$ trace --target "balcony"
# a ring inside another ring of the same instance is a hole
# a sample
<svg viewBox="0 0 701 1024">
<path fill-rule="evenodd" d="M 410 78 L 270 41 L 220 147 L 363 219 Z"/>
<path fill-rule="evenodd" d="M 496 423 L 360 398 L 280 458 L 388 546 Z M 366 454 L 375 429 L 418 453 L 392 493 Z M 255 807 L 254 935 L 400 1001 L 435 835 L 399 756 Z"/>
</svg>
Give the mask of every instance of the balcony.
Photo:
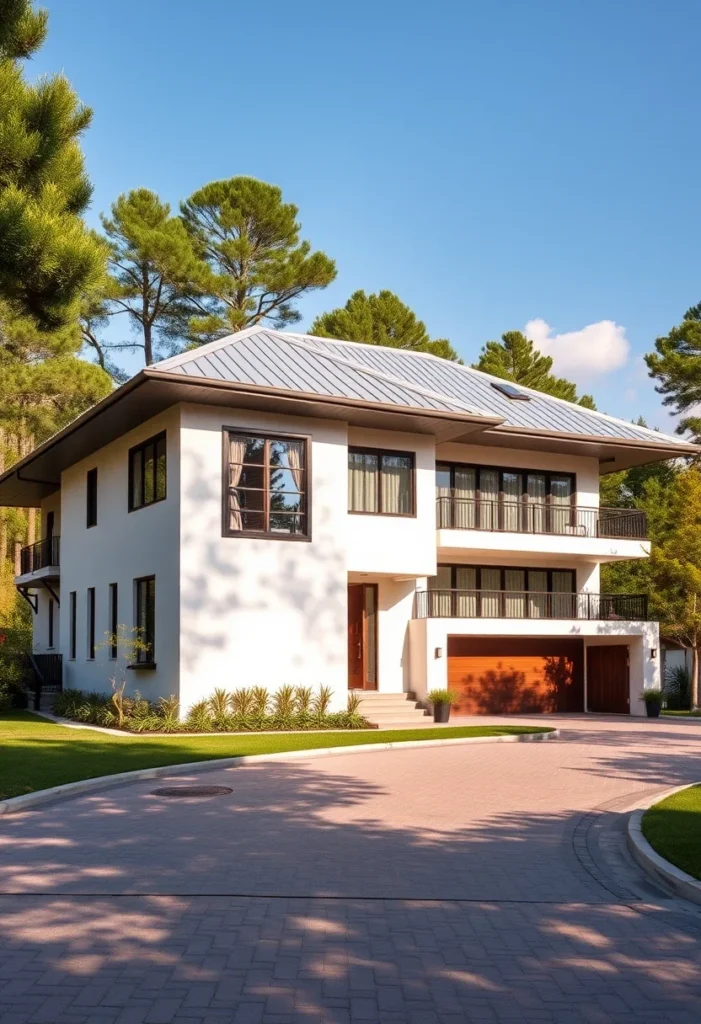
<svg viewBox="0 0 701 1024">
<path fill-rule="evenodd" d="M 59 574 L 60 556 L 60 537 L 52 536 L 22 548 L 20 554 L 20 576 L 16 579 L 22 582 L 26 576 L 33 580 L 42 579 L 57 578 Z"/>
<path fill-rule="evenodd" d="M 452 496 L 438 496 L 437 501 L 437 529 L 463 529 L 586 537 L 643 540 L 647 539 L 647 526 L 645 513 L 637 509 L 615 508 L 598 508 L 540 503 L 470 499 Z"/>
<path fill-rule="evenodd" d="M 648 595 L 577 593 L 569 593 L 474 590 L 437 590 L 416 591 L 414 602 L 413 617 L 417 619 L 438 618 L 539 619 L 606 621 L 646 621 L 648 616 Z"/>
<path fill-rule="evenodd" d="M 559 558 L 575 556 L 602 561 L 647 557 L 650 551 L 645 513 L 637 509 L 589 507 L 564 504 L 495 500 L 444 495 L 437 497 L 437 521 L 439 557 L 467 552 L 477 553 L 538 554 Z"/>
</svg>

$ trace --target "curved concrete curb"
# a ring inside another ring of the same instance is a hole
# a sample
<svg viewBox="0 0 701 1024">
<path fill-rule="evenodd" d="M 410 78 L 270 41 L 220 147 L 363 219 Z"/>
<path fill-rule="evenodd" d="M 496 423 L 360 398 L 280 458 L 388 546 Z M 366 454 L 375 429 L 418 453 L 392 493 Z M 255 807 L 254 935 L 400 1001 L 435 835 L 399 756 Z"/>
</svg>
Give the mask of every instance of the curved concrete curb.
<svg viewBox="0 0 701 1024">
<path fill-rule="evenodd" d="M 151 779 L 158 779 L 173 775 L 212 771 L 246 764 L 300 758 L 319 757 L 380 751 L 480 743 L 531 742 L 555 740 L 559 738 L 559 729 L 554 729 L 548 733 L 528 733 L 517 735 L 466 737 L 441 740 L 415 740 L 296 750 L 256 755 L 244 755 L 150 768 L 82 780 L 8 799 L 0 803 L 0 815 L 14 813 L 88 792 L 92 792 L 122 784 Z"/>
<path fill-rule="evenodd" d="M 677 787 L 662 794 L 649 799 L 644 807 L 639 807 L 630 814 L 627 829 L 627 845 L 634 859 L 654 879 L 661 881 L 677 895 L 694 903 L 701 904 L 701 882 L 675 866 L 657 853 L 646 839 L 642 831 L 642 818 L 647 809 L 674 794 L 700 784 L 693 783 Z"/>
</svg>

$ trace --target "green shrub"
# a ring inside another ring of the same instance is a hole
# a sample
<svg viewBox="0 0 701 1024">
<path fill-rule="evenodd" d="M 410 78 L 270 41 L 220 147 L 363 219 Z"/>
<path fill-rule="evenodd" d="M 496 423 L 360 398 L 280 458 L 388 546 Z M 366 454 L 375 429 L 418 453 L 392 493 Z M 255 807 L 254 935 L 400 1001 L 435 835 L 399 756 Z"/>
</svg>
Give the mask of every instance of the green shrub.
<svg viewBox="0 0 701 1024">
<path fill-rule="evenodd" d="M 29 667 L 28 656 L 32 649 L 32 628 L 0 628 L 0 711 L 27 707 L 27 699 L 26 688 L 33 686 L 33 675 Z"/>
<path fill-rule="evenodd" d="M 435 705 L 440 704 L 454 705 L 458 700 L 460 695 L 454 690 L 448 689 L 434 689 L 427 694 L 427 699 L 430 703 Z"/>
<path fill-rule="evenodd" d="M 213 731 L 213 722 L 208 700 L 202 700 L 191 706 L 188 713 L 185 724 L 187 729 L 196 732 L 208 732 Z"/>
<path fill-rule="evenodd" d="M 688 710 L 690 706 L 691 682 L 691 674 L 685 666 L 677 666 L 668 670 L 665 674 L 663 689 L 664 706 L 669 710 Z"/>
</svg>

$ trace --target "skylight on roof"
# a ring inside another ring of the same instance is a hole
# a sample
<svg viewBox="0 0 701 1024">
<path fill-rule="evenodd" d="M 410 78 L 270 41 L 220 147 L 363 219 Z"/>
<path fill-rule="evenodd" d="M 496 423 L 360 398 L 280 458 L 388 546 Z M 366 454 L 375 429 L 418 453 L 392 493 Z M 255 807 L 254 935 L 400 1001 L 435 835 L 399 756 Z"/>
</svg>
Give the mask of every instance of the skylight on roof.
<svg viewBox="0 0 701 1024">
<path fill-rule="evenodd" d="M 530 396 L 520 391 L 514 385 L 504 382 L 497 382 L 491 381 L 491 386 L 502 393 L 508 398 L 513 400 L 530 401 Z"/>
</svg>

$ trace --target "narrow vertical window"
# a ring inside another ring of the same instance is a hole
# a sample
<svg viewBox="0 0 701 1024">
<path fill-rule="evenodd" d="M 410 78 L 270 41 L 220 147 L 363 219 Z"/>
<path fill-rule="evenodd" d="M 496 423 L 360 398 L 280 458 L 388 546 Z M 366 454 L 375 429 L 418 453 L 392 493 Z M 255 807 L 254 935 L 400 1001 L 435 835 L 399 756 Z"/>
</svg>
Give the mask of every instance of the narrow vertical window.
<svg viewBox="0 0 701 1024">
<path fill-rule="evenodd" d="M 86 509 L 86 521 L 87 529 L 97 525 L 97 496 L 98 474 L 97 467 L 88 471 L 87 476 Z"/>
<path fill-rule="evenodd" d="M 150 576 L 135 580 L 136 594 L 136 625 L 138 632 L 138 637 L 144 647 L 137 652 L 136 662 L 140 664 L 149 664 L 155 662 L 155 576 Z"/>
<path fill-rule="evenodd" d="M 88 588 L 87 593 L 87 617 L 88 635 L 87 656 L 89 660 L 95 659 L 95 588 Z"/>
<path fill-rule="evenodd" d="M 69 599 L 69 618 L 70 640 L 69 644 L 70 658 L 75 661 L 77 649 L 77 596 L 76 592 L 70 592 Z"/>
<path fill-rule="evenodd" d="M 48 648 L 54 648 L 54 600 L 50 597 L 48 605 Z"/>
<path fill-rule="evenodd" d="M 165 499 L 167 484 L 166 461 L 166 435 L 163 433 L 131 449 L 129 453 L 129 487 L 128 504 L 130 512 Z"/>
<path fill-rule="evenodd" d="M 117 642 L 118 628 L 118 586 L 116 582 L 109 585 L 109 631 L 110 635 L 109 658 L 116 659 L 118 655 L 118 646 Z"/>
</svg>

